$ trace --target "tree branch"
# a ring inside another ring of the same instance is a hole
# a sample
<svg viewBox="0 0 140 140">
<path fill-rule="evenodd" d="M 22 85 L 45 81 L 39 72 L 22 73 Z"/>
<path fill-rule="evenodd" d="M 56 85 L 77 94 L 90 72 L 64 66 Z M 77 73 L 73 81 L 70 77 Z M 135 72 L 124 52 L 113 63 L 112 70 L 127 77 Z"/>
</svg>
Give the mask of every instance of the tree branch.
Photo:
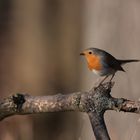
<svg viewBox="0 0 140 140">
<path fill-rule="evenodd" d="M 59 94 L 50 96 L 33 96 L 25 94 L 19 94 L 13 95 L 7 98 L 0 100 L 0 120 L 1 120 L 9 116 L 16 115 L 32 114 L 50 112 L 67 111 L 74 111 L 79 110 L 79 106 L 81 94 L 81 93 L 76 92 L 78 93 L 74 93 L 66 95 Z"/>
<path fill-rule="evenodd" d="M 96 112 L 90 112 L 88 113 L 90 120 L 91 124 L 95 135 L 96 139 L 101 140 L 110 140 L 110 138 L 108 134 L 106 126 L 103 118 L 103 114 L 99 114 Z"/>
<path fill-rule="evenodd" d="M 115 98 L 110 95 L 111 89 L 113 87 L 113 83 L 108 82 L 97 87 L 92 89 L 88 92 L 77 92 L 69 94 L 64 95 L 60 94 L 49 96 L 33 96 L 25 94 L 17 94 L 0 100 L 0 120 L 2 120 L 10 116 L 15 115 L 19 115 L 32 114 L 48 112 L 72 111 L 77 111 L 84 112 L 88 113 L 90 120 L 95 136 L 97 140 L 109 140 L 110 138 L 108 134 L 104 120 L 104 112 L 108 110 L 116 110 L 120 111 L 136 113 L 140 113 L 140 102 L 138 101 L 136 102 L 121 98 Z"/>
</svg>

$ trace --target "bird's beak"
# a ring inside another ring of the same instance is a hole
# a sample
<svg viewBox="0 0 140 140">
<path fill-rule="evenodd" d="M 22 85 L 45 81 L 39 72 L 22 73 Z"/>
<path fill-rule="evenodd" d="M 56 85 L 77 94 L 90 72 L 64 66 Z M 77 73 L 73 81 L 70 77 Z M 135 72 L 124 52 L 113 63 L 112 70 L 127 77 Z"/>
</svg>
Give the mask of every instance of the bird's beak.
<svg viewBox="0 0 140 140">
<path fill-rule="evenodd" d="M 84 55 L 86 54 L 82 52 L 81 54 L 80 52 L 80 55 Z"/>
</svg>

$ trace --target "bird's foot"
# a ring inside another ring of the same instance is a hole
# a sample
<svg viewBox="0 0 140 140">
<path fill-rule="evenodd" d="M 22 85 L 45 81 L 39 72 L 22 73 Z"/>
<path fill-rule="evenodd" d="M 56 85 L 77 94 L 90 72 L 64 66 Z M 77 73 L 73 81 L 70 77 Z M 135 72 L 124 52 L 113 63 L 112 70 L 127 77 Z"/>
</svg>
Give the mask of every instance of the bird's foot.
<svg viewBox="0 0 140 140">
<path fill-rule="evenodd" d="M 108 88 L 109 84 L 112 88 L 115 82 L 109 81 L 110 82 L 105 82 L 95 83 L 94 88 L 93 86 L 93 90 L 97 90 L 99 88 L 106 87 L 107 86 Z"/>
<path fill-rule="evenodd" d="M 99 84 L 96 83 L 93 88 L 95 89 L 93 90 L 96 90 L 101 87 L 103 87 L 104 83 L 97 83 Z"/>
<path fill-rule="evenodd" d="M 102 84 L 101 82 L 101 78 L 98 78 L 95 83 L 93 88 L 91 89 L 95 90 L 101 86 Z"/>
</svg>

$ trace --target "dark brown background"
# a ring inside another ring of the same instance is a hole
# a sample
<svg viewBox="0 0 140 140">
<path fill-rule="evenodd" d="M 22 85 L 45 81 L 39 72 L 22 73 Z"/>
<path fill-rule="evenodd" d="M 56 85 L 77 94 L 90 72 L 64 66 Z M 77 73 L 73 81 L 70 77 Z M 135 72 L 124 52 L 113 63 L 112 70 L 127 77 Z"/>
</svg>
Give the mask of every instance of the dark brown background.
<svg viewBox="0 0 140 140">
<path fill-rule="evenodd" d="M 79 56 L 79 53 L 82 49 L 90 47 L 96 47 L 104 49 L 108 51 L 118 58 L 136 58 L 140 59 L 140 15 L 140 2 L 137 0 L 105 0 L 50 0 L 1 0 L 0 3 L 0 91 L 1 89 L 0 96 L 1 98 L 17 92 L 29 93 L 33 95 L 43 95 L 60 93 L 67 93 L 75 91 L 80 91 L 89 90 L 97 80 L 98 76 L 93 75 L 87 68 L 84 59 Z M 92 140 L 94 136 L 88 119 L 87 115 L 82 113 L 72 113 L 48 113 L 40 115 L 20 116 L 16 116 L 6 119 L 0 123 L 0 140 L 83 140 Z M 139 132 L 140 128 L 139 120 L 139 116 L 140 115 L 114 112 L 108 111 L 105 116 L 110 135 L 113 140 L 139 140 L 140 136 Z M 140 89 L 139 82 L 140 63 L 134 63 L 129 65 L 125 66 L 127 73 L 117 73 L 115 79 L 116 83 L 112 93 L 115 97 L 123 97 L 135 100 L 139 100 L 139 93 Z"/>
</svg>

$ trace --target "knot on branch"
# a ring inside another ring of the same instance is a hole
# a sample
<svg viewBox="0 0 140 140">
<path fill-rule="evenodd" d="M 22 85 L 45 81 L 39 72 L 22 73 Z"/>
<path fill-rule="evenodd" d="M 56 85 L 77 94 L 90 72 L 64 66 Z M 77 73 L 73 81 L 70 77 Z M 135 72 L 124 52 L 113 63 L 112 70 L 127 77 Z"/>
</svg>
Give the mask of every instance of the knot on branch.
<svg viewBox="0 0 140 140">
<path fill-rule="evenodd" d="M 23 105 L 25 102 L 25 98 L 23 94 L 21 94 L 17 93 L 17 94 L 12 96 L 13 101 L 16 106 L 17 111 L 20 112 L 20 110 L 21 110 Z"/>
<path fill-rule="evenodd" d="M 110 104 L 111 95 L 110 94 L 112 86 L 113 88 L 114 83 L 110 82 L 109 82 L 102 84 L 95 88 L 93 88 L 89 91 L 89 95 L 88 93 L 86 97 L 83 98 L 87 98 L 82 100 L 81 98 L 82 105 L 83 103 L 84 105 L 84 109 L 82 109 L 86 112 L 92 112 L 103 113 L 109 108 Z M 85 97 L 85 94 L 84 95 Z"/>
</svg>

